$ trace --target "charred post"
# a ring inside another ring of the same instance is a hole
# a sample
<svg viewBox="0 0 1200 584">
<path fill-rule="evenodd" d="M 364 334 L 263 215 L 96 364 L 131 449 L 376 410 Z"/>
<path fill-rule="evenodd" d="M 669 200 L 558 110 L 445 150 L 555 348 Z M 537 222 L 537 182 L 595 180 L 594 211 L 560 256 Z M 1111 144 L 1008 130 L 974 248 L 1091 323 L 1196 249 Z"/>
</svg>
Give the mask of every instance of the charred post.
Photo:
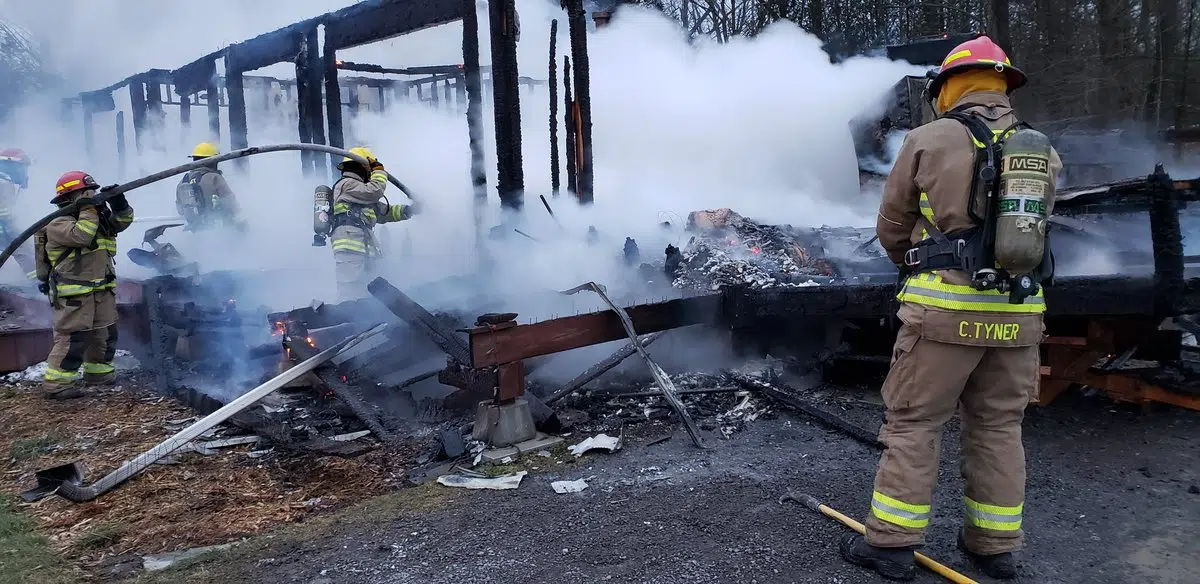
<svg viewBox="0 0 1200 584">
<path fill-rule="evenodd" d="M 191 135 L 191 108 L 193 95 L 180 95 L 180 118 L 182 135 L 181 137 L 184 144 L 186 145 Z"/>
<path fill-rule="evenodd" d="M 463 20 L 463 74 L 459 77 L 460 104 L 465 101 L 467 118 L 469 146 L 471 157 L 470 171 L 474 198 L 474 226 L 476 243 L 481 245 L 483 234 L 483 210 L 487 203 L 486 174 L 484 169 L 482 106 L 483 100 L 480 73 L 479 38 L 479 22 L 475 0 L 463 0 L 465 4 Z"/>
<path fill-rule="evenodd" d="M 1160 163 L 1148 180 L 1156 187 L 1149 211 L 1154 263 L 1154 304 L 1156 314 L 1163 316 L 1175 314 L 1184 286 L 1184 266 L 1183 241 L 1179 217 L 1179 201 L 1173 182 Z"/>
<path fill-rule="evenodd" d="M 125 117 L 123 111 L 117 111 L 115 117 L 115 128 L 117 152 L 118 164 L 118 178 L 125 178 L 126 161 L 127 157 L 126 150 L 125 125 Z"/>
<path fill-rule="evenodd" d="M 491 72 L 495 123 L 498 182 L 498 191 L 502 207 L 519 211 L 523 203 L 523 175 L 521 146 L 519 84 L 516 55 L 517 31 L 515 19 L 515 0 L 497 0 L 488 2 L 490 20 L 492 65 Z"/>
<path fill-rule="evenodd" d="M 324 64 L 325 104 L 329 135 L 329 145 L 340 148 L 345 148 L 341 103 L 341 92 L 338 77 L 336 50 L 332 48 L 329 39 L 329 32 L 327 28 L 323 58 Z M 335 168 L 339 161 L 331 154 L 330 161 L 331 172 L 336 176 Z"/>
<path fill-rule="evenodd" d="M 88 155 L 90 161 L 94 156 L 94 140 L 93 117 L 93 112 L 91 106 L 86 103 L 82 103 L 82 115 L 83 131 L 85 150 Z"/>
<path fill-rule="evenodd" d="M 298 135 L 301 143 L 312 143 L 311 125 L 309 107 L 310 79 L 308 54 L 311 49 L 306 35 L 299 40 L 299 49 L 294 61 L 296 80 L 297 124 Z M 307 177 L 313 175 L 314 168 L 313 161 L 319 156 L 315 153 L 301 151 L 302 172 Z"/>
<path fill-rule="evenodd" d="M 227 54 L 225 58 L 225 70 L 226 90 L 228 94 L 228 116 L 230 132 L 230 147 L 234 150 L 245 148 L 249 145 L 248 139 L 247 116 L 242 71 L 238 69 L 235 60 L 232 55 Z M 247 169 L 247 158 L 240 158 L 235 161 L 235 165 L 242 171 Z"/>
<path fill-rule="evenodd" d="M 351 83 L 348 87 L 348 105 L 347 107 L 350 119 L 353 120 L 357 117 L 360 105 L 359 88 L 358 83 Z"/>
<path fill-rule="evenodd" d="M 305 41 L 308 48 L 306 53 L 307 61 L 306 65 L 308 77 L 307 82 L 309 89 L 307 101 L 310 134 L 314 144 L 326 144 L 324 124 L 324 115 L 322 111 L 322 92 L 323 72 L 319 50 L 318 27 L 314 26 L 306 32 Z M 315 154 L 311 160 L 315 176 L 324 175 L 326 166 L 323 157 Z"/>
<path fill-rule="evenodd" d="M 553 18 L 551 26 L 548 74 L 549 96 L 550 111 L 549 116 L 551 177 L 552 195 L 556 197 L 559 195 L 560 185 L 559 160 L 557 109 L 557 74 L 556 43 L 558 27 L 558 20 Z"/>
<path fill-rule="evenodd" d="M 456 111 L 461 114 L 466 112 L 468 104 L 467 93 L 467 87 L 465 75 L 460 74 L 455 78 L 454 87 L 455 91 Z"/>
<path fill-rule="evenodd" d="M 563 97 L 564 105 L 564 117 L 566 158 L 567 188 L 572 193 L 578 193 L 577 169 L 578 157 L 577 139 L 571 79 L 571 65 L 569 56 L 564 56 L 563 73 L 564 93 Z"/>
<path fill-rule="evenodd" d="M 143 150 L 143 140 L 146 131 L 147 111 L 145 88 L 145 83 L 139 79 L 129 82 L 130 101 L 134 128 L 134 139 L 136 152 L 140 155 Z"/>
<path fill-rule="evenodd" d="M 221 139 L 220 122 L 220 89 L 217 83 L 217 78 L 215 74 L 210 78 L 206 88 L 206 96 L 209 133 L 209 138 L 214 142 L 219 144 Z"/>
<path fill-rule="evenodd" d="M 578 152 L 576 196 L 583 205 L 593 203 L 593 185 L 591 139 L 590 89 L 589 68 L 587 52 L 587 27 L 582 0 L 564 0 L 568 14 L 572 56 L 574 60 L 574 77 L 575 93 L 574 108 L 576 140 L 576 148 Z"/>
</svg>

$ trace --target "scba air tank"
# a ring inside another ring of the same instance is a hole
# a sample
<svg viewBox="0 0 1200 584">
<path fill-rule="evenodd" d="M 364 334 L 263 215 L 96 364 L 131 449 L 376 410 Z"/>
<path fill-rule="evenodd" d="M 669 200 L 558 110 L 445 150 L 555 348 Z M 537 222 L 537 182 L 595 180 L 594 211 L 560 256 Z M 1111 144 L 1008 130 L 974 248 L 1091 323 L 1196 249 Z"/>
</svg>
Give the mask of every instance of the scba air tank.
<svg viewBox="0 0 1200 584">
<path fill-rule="evenodd" d="M 1004 140 L 998 194 L 994 253 L 997 264 L 1013 276 L 1030 274 L 1041 264 L 1046 240 L 1047 216 L 1047 204 L 1055 196 L 1055 186 L 1049 171 L 1052 150 L 1049 139 L 1043 134 L 1030 128 L 1020 128 Z"/>
<path fill-rule="evenodd" d="M 324 246 L 331 229 L 330 216 L 332 194 L 332 189 L 325 185 L 319 185 L 314 192 L 314 206 L 313 225 L 314 233 L 313 246 Z"/>
</svg>

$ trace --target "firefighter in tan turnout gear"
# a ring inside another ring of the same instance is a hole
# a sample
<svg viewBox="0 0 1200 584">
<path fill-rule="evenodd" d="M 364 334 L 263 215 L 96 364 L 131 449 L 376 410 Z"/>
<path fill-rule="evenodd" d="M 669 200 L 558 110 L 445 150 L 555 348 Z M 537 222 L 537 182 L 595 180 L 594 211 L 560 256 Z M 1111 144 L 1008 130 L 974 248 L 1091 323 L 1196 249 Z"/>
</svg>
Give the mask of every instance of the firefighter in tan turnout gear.
<svg viewBox="0 0 1200 584">
<path fill-rule="evenodd" d="M 878 240 L 901 271 L 899 318 L 902 322 L 894 347 L 891 368 L 882 389 L 887 418 L 879 436 L 886 446 L 877 471 L 864 536 L 852 534 L 841 539 L 840 552 L 850 562 L 873 569 L 887 578 L 906 580 L 915 577 L 914 549 L 922 544 L 931 515 L 931 496 L 936 483 L 942 427 L 958 409 L 962 419 L 962 472 L 966 482 L 959 545 L 980 570 L 995 578 L 1013 578 L 1017 572 L 1013 553 L 1021 548 L 1026 467 L 1020 431 L 1025 408 L 1037 391 L 1045 305 L 1040 284 L 1051 276 L 1052 264 L 1045 235 L 1060 160 L 1044 135 L 1018 122 L 1007 95 L 1026 83 L 1026 77 L 988 37 L 980 37 L 952 49 L 928 87 L 939 118 L 908 133 L 885 187 L 877 221 Z"/>
<path fill-rule="evenodd" d="M 21 230 L 14 224 L 18 193 L 28 187 L 28 167 L 32 164 L 29 156 L 23 151 L 17 148 L 0 148 L 0 246 L 7 246 Z M 13 254 L 13 258 L 29 280 L 36 280 L 36 265 L 28 247 L 23 245 Z"/>
<path fill-rule="evenodd" d="M 246 227 L 239 215 L 239 209 L 236 197 L 215 163 L 210 166 L 195 169 L 184 174 L 176 190 L 176 210 L 188 223 L 187 229 L 198 231 L 221 225 L 244 231 Z M 213 143 L 205 142 L 197 145 L 192 153 L 191 158 L 195 161 L 219 155 L 219 148 Z"/>
<path fill-rule="evenodd" d="M 43 387 L 48 397 L 59 399 L 81 396 L 77 381 L 82 366 L 84 385 L 110 384 L 115 381 L 113 362 L 117 339 L 117 313 L 115 272 L 116 236 L 133 222 L 134 213 L 123 194 L 113 197 L 98 207 L 84 204 L 76 215 L 56 218 L 36 234 L 35 241 L 38 277 L 49 297 L 53 308 L 53 347 L 48 357 Z M 91 176 L 82 171 L 70 171 L 58 180 L 53 203 L 62 207 L 80 199 L 89 199 L 97 194 L 99 186 Z"/>
<path fill-rule="evenodd" d="M 343 175 L 331 188 L 332 213 L 329 219 L 338 293 L 343 300 L 361 297 L 366 294 L 366 286 L 375 275 L 381 255 L 373 229 L 377 223 L 385 223 L 409 219 L 413 213 L 413 205 L 391 204 L 384 196 L 388 181 L 384 167 L 367 148 L 357 147 L 349 151 L 371 162 L 368 168 L 348 157 L 344 158 L 338 166 Z"/>
</svg>

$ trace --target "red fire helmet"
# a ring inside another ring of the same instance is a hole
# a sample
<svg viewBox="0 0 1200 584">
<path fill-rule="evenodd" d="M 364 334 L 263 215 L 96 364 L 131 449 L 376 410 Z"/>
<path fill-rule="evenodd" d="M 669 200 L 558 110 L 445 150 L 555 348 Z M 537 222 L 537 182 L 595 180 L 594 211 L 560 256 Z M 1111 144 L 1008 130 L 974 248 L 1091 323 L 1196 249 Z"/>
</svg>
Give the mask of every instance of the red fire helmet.
<svg viewBox="0 0 1200 584">
<path fill-rule="evenodd" d="M 57 200 L 76 191 L 87 189 L 98 189 L 99 185 L 90 174 L 82 171 L 69 171 L 61 176 L 56 183 L 56 192 L 52 200 Z"/>
<path fill-rule="evenodd" d="M 0 150 L 0 160 L 5 160 L 27 165 L 31 164 L 31 158 L 22 150 L 18 148 L 4 148 Z"/>
<path fill-rule="evenodd" d="M 1004 50 L 986 36 L 982 36 L 956 46 L 946 57 L 928 87 L 929 96 L 936 97 L 939 93 L 941 88 L 950 76 L 968 69 L 993 69 L 1005 75 L 1007 79 L 1007 89 L 1009 93 L 1027 84 L 1027 76 L 1020 70 L 1012 65 Z"/>
</svg>

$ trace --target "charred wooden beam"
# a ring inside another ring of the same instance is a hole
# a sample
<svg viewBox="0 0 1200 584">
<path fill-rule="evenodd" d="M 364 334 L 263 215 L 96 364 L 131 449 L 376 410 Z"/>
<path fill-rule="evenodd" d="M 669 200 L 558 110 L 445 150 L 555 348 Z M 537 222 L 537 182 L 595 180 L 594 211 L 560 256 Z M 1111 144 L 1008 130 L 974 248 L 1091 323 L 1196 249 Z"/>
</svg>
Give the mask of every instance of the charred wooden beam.
<svg viewBox="0 0 1200 584">
<path fill-rule="evenodd" d="M 581 388 L 585 385 L 618 365 L 637 351 L 635 347 L 631 341 L 608 357 L 589 368 L 547 396 L 544 402 L 551 404 Z M 667 331 L 662 331 L 641 336 L 640 341 L 643 347 L 647 347 L 653 343 Z M 647 392 L 647 395 L 661 395 L 661 392 Z"/>
<path fill-rule="evenodd" d="M 89 158 L 89 162 L 94 156 L 94 140 L 93 113 L 86 103 L 82 107 L 82 115 L 83 131 L 85 150 Z"/>
<path fill-rule="evenodd" d="M 143 141 L 146 132 L 147 110 L 145 84 L 139 79 L 129 83 L 130 100 L 134 131 L 135 150 L 140 155 L 143 151 Z"/>
<path fill-rule="evenodd" d="M 225 83 L 228 96 L 228 116 L 230 135 L 230 148 L 235 150 L 249 147 L 247 114 L 243 80 L 242 75 L 243 71 L 239 69 L 234 55 L 227 53 L 225 60 Z M 246 171 L 248 158 L 236 159 L 235 164 L 240 170 Z"/>
<path fill-rule="evenodd" d="M 323 78 L 319 48 L 318 29 L 314 26 L 305 32 L 301 40 L 295 62 L 296 72 L 296 93 L 298 113 L 299 136 L 302 142 L 320 144 L 325 144 L 324 117 L 322 99 L 322 86 Z M 317 153 L 306 152 L 301 154 L 305 171 L 315 177 L 325 175 L 325 158 Z"/>
<path fill-rule="evenodd" d="M 448 355 L 462 363 L 470 363 L 470 353 L 467 345 L 459 335 L 443 327 L 432 314 L 380 276 L 368 284 L 368 291 L 394 314 L 426 335 Z"/>
<path fill-rule="evenodd" d="M 312 143 L 312 128 L 309 109 L 310 105 L 309 95 L 311 90 L 309 84 L 311 77 L 308 70 L 310 63 L 309 56 L 310 46 L 306 35 L 300 42 L 298 52 L 294 60 L 296 79 L 297 113 L 297 123 L 298 135 L 301 143 Z M 302 172 L 307 177 L 314 176 L 314 160 L 320 157 L 318 153 L 301 151 Z"/>
<path fill-rule="evenodd" d="M 326 43 L 336 49 L 344 49 L 451 22 L 464 17 L 463 4 L 460 0 L 408 0 L 394 1 L 360 2 L 323 16 L 323 20 L 327 28 Z"/>
<path fill-rule="evenodd" d="M 319 369 L 314 371 L 315 376 L 340 400 L 347 405 L 350 409 L 381 441 L 394 444 L 400 441 L 399 437 L 384 425 L 383 415 L 364 400 L 358 389 L 342 381 L 341 372 Z M 302 361 L 316 355 L 319 351 L 304 342 L 289 344 L 293 354 Z"/>
<path fill-rule="evenodd" d="M 193 97 L 190 95 L 180 95 L 180 118 L 183 142 L 186 144 L 191 136 L 191 106 Z"/>
<path fill-rule="evenodd" d="M 206 85 L 206 105 L 208 121 L 209 135 L 210 140 L 219 144 L 221 139 L 220 108 L 221 96 L 220 89 L 217 83 L 217 78 L 215 72 Z"/>
<path fill-rule="evenodd" d="M 577 167 L 579 158 L 578 153 L 577 137 L 574 109 L 574 104 L 571 81 L 571 65 L 569 56 L 563 56 L 564 116 L 566 160 L 567 188 L 572 193 L 578 192 L 578 186 Z"/>
<path fill-rule="evenodd" d="M 331 45 L 329 28 L 326 27 L 323 59 L 325 91 L 325 105 L 329 136 L 328 135 L 329 145 L 339 148 L 345 148 L 342 113 L 341 92 L 338 77 L 336 49 Z M 341 161 L 333 155 L 330 155 L 330 170 L 334 180 L 337 179 L 336 165 Z"/>
<path fill-rule="evenodd" d="M 560 186 L 557 105 L 557 61 L 556 57 L 557 51 L 556 46 L 558 27 L 558 19 L 553 19 L 551 24 L 548 75 L 549 97 L 550 162 L 551 166 L 551 177 L 552 195 L 558 197 Z"/>
<path fill-rule="evenodd" d="M 498 192 L 502 207 L 513 210 L 520 210 L 523 205 L 523 171 L 521 145 L 520 104 L 516 46 L 515 0 L 494 0 L 488 2 L 490 29 L 492 64 L 491 70 L 497 159 Z"/>
<path fill-rule="evenodd" d="M 593 180 L 592 125 L 590 106 L 590 90 L 589 61 L 587 51 L 587 24 L 582 0 L 563 0 L 567 10 L 571 43 L 571 51 L 574 62 L 574 79 L 575 91 L 574 110 L 577 132 L 576 140 L 579 153 L 579 160 L 577 164 L 578 182 L 576 194 L 581 203 L 590 205 L 593 201 Z"/>
<path fill-rule="evenodd" d="M 470 364 L 476 368 L 482 368 L 627 338 L 619 316 L 612 310 L 601 311 L 505 328 L 478 327 L 470 331 Z M 626 309 L 639 335 L 690 325 L 716 321 L 719 315 L 720 295 L 707 295 L 636 306 Z"/>
<path fill-rule="evenodd" d="M 125 117 L 123 111 L 117 111 L 115 117 L 115 133 L 118 164 L 118 178 L 124 178 L 125 174 L 127 157 L 125 127 Z"/>
<path fill-rule="evenodd" d="M 858 285 L 826 285 L 797 288 L 771 288 L 756 290 L 745 288 L 728 288 L 723 293 L 723 314 L 730 327 L 756 326 L 773 319 L 831 316 L 847 318 L 877 318 L 892 316 L 898 307 L 895 297 L 896 289 L 894 284 L 862 284 Z M 1082 277 L 1060 277 L 1045 292 L 1048 317 L 1065 316 L 1089 317 L 1134 315 L 1155 316 L 1158 309 L 1155 303 L 1155 279 L 1148 277 L 1124 277 L 1120 276 Z M 1200 310 L 1200 277 L 1191 277 L 1184 280 L 1182 291 L 1173 309 L 1177 313 L 1188 313 Z"/>
<path fill-rule="evenodd" d="M 1154 261 L 1154 294 L 1155 314 L 1161 317 L 1176 314 L 1175 310 L 1184 288 L 1184 271 L 1183 238 L 1180 224 L 1178 199 L 1173 183 L 1160 163 L 1148 179 L 1157 189 L 1151 204 L 1149 213 Z"/>
<path fill-rule="evenodd" d="M 462 51 L 464 58 L 464 65 L 458 85 L 460 106 L 465 106 L 467 120 L 470 155 L 470 173 L 473 192 L 473 226 L 476 246 L 482 246 L 483 234 L 483 213 L 487 203 L 486 173 L 484 164 L 483 141 L 483 100 L 480 73 L 479 38 L 479 23 L 475 0 L 461 0 L 464 6 Z"/>
<path fill-rule="evenodd" d="M 342 70 L 385 74 L 408 75 L 455 75 L 460 73 L 464 65 L 452 65 L 426 66 L 399 68 L 391 68 L 373 64 L 339 61 L 336 66 Z M 473 10 L 474 3 L 470 6 Z"/>
</svg>

